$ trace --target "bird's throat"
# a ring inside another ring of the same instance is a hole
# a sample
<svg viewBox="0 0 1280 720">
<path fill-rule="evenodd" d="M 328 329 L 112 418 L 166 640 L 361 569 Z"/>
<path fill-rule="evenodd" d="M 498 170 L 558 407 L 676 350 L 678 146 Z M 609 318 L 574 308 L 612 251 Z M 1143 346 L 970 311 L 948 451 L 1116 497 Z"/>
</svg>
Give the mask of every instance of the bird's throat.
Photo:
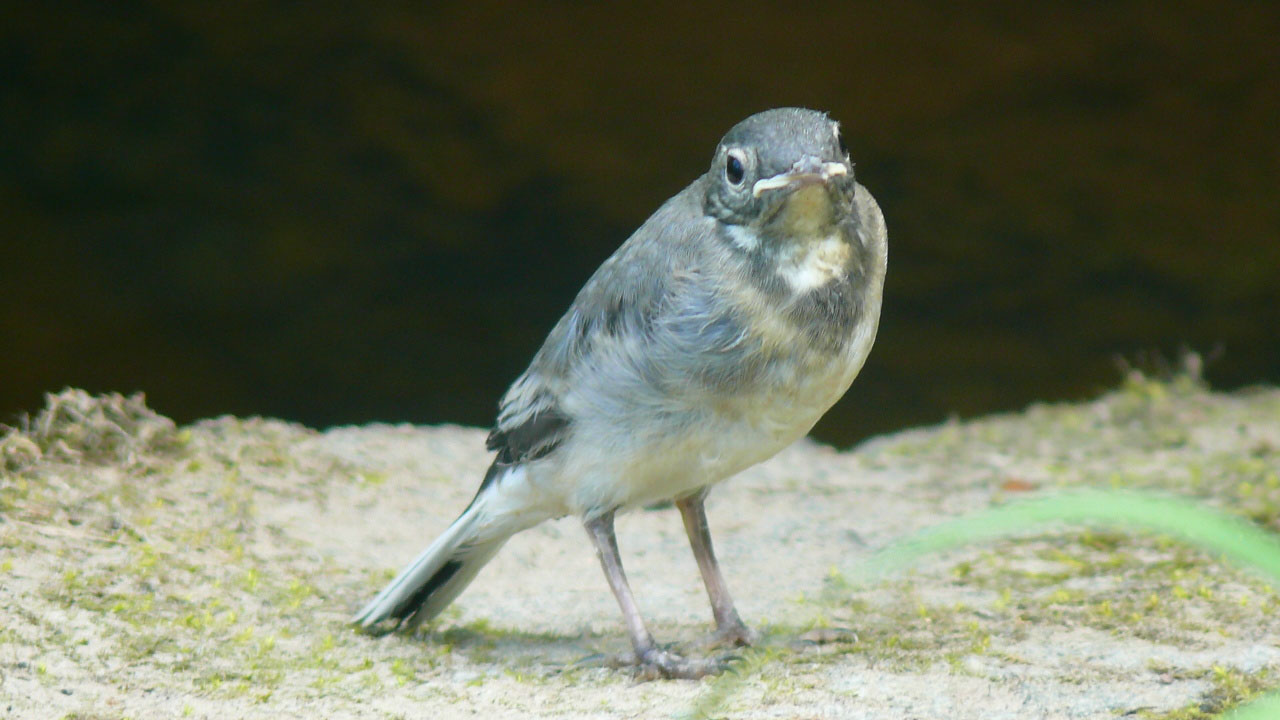
<svg viewBox="0 0 1280 720">
<path fill-rule="evenodd" d="M 776 271 L 795 294 L 807 293 L 835 281 L 843 281 L 847 276 L 847 270 L 853 251 L 837 225 L 831 196 L 824 184 L 815 184 L 796 189 L 786 200 L 770 223 L 768 230 L 775 239 L 774 247 L 777 253 Z"/>
<path fill-rule="evenodd" d="M 826 186 L 821 184 L 813 184 L 798 188 L 787 197 L 770 223 L 771 233 L 784 238 L 793 238 L 801 243 L 811 239 L 825 237 L 831 233 L 835 220 L 831 198 Z"/>
</svg>

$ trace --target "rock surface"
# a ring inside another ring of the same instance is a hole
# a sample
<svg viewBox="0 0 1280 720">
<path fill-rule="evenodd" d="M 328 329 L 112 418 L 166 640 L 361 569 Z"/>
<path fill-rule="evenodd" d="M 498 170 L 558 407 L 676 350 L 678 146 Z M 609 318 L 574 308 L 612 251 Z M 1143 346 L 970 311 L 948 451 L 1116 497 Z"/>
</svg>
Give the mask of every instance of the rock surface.
<svg viewBox="0 0 1280 720">
<path fill-rule="evenodd" d="M 1064 527 L 945 553 L 868 587 L 855 582 L 859 559 L 913 531 L 1019 497 L 1080 485 L 1162 489 L 1280 528 L 1280 389 L 1216 394 L 1185 378 L 1160 383 L 1134 375 L 1121 389 L 1090 403 L 1033 407 L 1019 413 L 902 432 L 841 452 L 804 441 L 714 490 L 708 508 L 717 549 L 744 619 L 764 632 L 764 646 L 744 653 L 737 673 L 698 682 L 638 682 L 608 662 L 628 650 L 619 614 L 581 529 L 573 518 L 548 523 L 516 537 L 440 621 L 412 636 L 369 637 L 352 631 L 346 619 L 466 505 L 487 463 L 482 430 L 455 427 L 363 426 L 318 432 L 277 421 L 223 417 L 179 428 L 135 399 L 64 391 L 27 425 L 0 436 L 0 707 L 6 717 L 391 718 L 401 717 L 578 718 L 705 716 L 745 718 L 1038 718 L 1189 717 L 1216 712 L 1276 684 L 1280 664 L 1280 599 L 1266 582 L 1175 541 L 1131 532 Z M 639 602 L 658 638 L 690 649 L 711 629 L 710 613 L 677 513 L 659 507 L 619 518 L 619 544 Z"/>
</svg>

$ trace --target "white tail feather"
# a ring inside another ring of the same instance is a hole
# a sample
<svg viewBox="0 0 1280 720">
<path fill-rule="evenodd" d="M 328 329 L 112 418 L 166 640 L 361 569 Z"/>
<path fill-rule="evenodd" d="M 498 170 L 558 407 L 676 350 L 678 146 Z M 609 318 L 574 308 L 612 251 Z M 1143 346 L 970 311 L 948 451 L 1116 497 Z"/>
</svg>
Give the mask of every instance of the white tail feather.
<svg viewBox="0 0 1280 720">
<path fill-rule="evenodd" d="M 490 507 L 503 493 L 504 482 L 509 478 L 521 483 L 523 479 L 523 468 L 512 468 L 494 480 L 450 526 L 406 567 L 371 601 L 352 618 L 352 622 L 367 628 L 389 618 L 408 619 L 407 628 L 411 629 L 439 614 L 472 582 L 482 567 L 490 560 L 512 535 L 532 524 L 513 517 L 495 516 Z"/>
</svg>

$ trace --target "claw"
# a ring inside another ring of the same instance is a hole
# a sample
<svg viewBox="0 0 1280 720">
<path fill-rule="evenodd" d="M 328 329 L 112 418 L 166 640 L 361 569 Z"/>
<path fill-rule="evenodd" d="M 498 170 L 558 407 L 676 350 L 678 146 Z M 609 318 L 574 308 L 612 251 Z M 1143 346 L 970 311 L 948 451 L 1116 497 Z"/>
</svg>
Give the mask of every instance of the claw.
<svg viewBox="0 0 1280 720">
<path fill-rule="evenodd" d="M 592 653 L 569 663 L 569 667 L 586 668 L 605 667 L 616 668 L 620 666 L 614 657 L 612 658 L 602 653 Z"/>
<path fill-rule="evenodd" d="M 716 661 L 721 667 L 723 672 L 728 672 L 737 675 L 741 670 L 736 664 L 744 660 L 744 656 L 737 654 L 726 654 L 717 657 Z"/>
<path fill-rule="evenodd" d="M 796 640 L 796 644 L 809 645 L 819 645 L 841 643 L 857 643 L 859 639 L 855 631 L 845 628 L 816 628 L 800 635 Z"/>
</svg>

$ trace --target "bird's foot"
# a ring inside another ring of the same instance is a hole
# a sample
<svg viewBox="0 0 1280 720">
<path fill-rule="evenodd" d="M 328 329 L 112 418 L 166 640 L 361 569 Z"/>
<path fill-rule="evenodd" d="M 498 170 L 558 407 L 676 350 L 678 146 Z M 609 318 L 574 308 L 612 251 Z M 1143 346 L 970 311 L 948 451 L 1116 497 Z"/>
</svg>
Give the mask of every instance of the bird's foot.
<svg viewBox="0 0 1280 720">
<path fill-rule="evenodd" d="M 812 629 L 800 635 L 792 644 L 796 647 L 835 644 L 850 644 L 857 643 L 859 638 L 856 632 L 848 628 L 830 627 Z"/>
<path fill-rule="evenodd" d="M 721 626 L 712 634 L 703 640 L 699 645 L 704 649 L 712 649 L 746 647 L 758 644 L 761 640 L 760 633 L 750 628 L 740 621 L 725 624 Z"/>
<path fill-rule="evenodd" d="M 665 649 L 653 648 L 638 656 L 635 666 L 637 677 L 643 681 L 662 679 L 696 679 L 721 673 L 729 669 L 731 661 L 737 659 L 731 656 L 697 659 L 684 657 Z"/>
</svg>

